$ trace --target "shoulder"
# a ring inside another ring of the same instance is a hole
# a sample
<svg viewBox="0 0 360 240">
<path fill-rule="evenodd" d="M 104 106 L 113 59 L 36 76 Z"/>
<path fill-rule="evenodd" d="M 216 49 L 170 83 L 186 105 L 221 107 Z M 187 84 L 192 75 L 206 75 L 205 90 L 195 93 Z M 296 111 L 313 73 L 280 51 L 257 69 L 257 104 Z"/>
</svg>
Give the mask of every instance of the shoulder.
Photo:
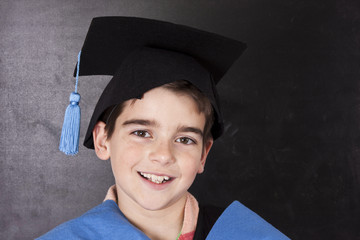
<svg viewBox="0 0 360 240">
<path fill-rule="evenodd" d="M 288 240 L 288 238 L 254 212 L 249 209 L 239 202 L 235 201 L 224 210 L 216 207 L 205 207 L 203 213 L 201 213 L 201 207 L 199 214 L 199 231 L 197 226 L 197 228 L 194 239 L 218 240 L 227 239 L 238 239 L 257 240 L 261 239 L 272 240 Z"/>
<path fill-rule="evenodd" d="M 119 237 L 130 237 L 127 239 L 140 239 L 138 240 L 148 239 L 142 232 L 129 223 L 120 210 L 115 202 L 110 199 L 95 207 L 79 217 L 64 223 L 37 239 L 41 240 L 54 239 L 122 239 Z"/>
</svg>

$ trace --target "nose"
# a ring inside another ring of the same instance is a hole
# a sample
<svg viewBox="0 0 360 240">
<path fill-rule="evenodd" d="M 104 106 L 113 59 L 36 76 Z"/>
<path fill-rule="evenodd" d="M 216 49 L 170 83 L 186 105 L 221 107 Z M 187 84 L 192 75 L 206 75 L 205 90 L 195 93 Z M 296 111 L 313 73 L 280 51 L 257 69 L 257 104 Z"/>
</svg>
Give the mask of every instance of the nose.
<svg viewBox="0 0 360 240">
<path fill-rule="evenodd" d="M 160 142 L 161 141 L 158 142 L 152 146 L 152 149 L 149 156 L 150 160 L 154 162 L 157 162 L 163 165 L 166 165 L 175 161 L 174 151 L 172 146 L 170 142 L 164 141 Z"/>
</svg>

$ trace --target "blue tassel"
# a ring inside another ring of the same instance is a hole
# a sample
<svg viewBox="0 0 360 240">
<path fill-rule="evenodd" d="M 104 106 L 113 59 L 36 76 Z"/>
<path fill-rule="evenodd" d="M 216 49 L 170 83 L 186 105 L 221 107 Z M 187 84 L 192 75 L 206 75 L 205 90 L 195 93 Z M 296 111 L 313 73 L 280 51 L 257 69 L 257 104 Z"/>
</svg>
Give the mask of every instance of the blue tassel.
<svg viewBox="0 0 360 240">
<path fill-rule="evenodd" d="M 59 149 L 63 152 L 68 155 L 74 155 L 78 153 L 79 145 L 80 123 L 81 112 L 78 104 L 80 100 L 80 94 L 73 92 L 70 96 L 70 103 L 66 110 L 63 125 Z"/>
<path fill-rule="evenodd" d="M 68 155 L 74 155 L 78 153 L 79 145 L 80 125 L 81 113 L 79 105 L 80 96 L 77 92 L 79 69 L 81 51 L 80 50 L 78 57 L 77 70 L 76 79 L 75 92 L 72 92 L 70 96 L 70 103 L 66 110 L 64 118 L 63 126 L 60 141 L 59 150 L 63 152 Z"/>
</svg>

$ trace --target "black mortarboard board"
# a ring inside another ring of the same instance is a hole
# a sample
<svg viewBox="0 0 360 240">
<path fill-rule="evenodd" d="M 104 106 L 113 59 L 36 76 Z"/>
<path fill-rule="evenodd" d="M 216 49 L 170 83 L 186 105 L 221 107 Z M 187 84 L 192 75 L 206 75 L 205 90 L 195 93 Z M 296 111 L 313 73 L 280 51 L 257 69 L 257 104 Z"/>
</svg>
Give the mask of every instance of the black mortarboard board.
<svg viewBox="0 0 360 240">
<path fill-rule="evenodd" d="M 103 92 L 94 110 L 84 141 L 84 145 L 89 148 L 94 148 L 92 130 L 106 109 L 120 103 L 133 98 L 139 98 L 146 92 L 151 89 L 176 80 L 186 80 L 194 85 L 209 98 L 215 111 L 215 120 L 212 130 L 212 134 L 215 139 L 221 135 L 223 128 L 222 119 L 219 107 L 217 92 L 215 86 L 234 62 L 246 48 L 246 44 L 222 36 L 181 25 L 155 20 L 131 17 L 98 17 L 93 19 L 86 37 L 81 53 L 81 64 L 79 68 L 79 76 L 90 75 L 113 75 L 113 77 Z"/>
</svg>

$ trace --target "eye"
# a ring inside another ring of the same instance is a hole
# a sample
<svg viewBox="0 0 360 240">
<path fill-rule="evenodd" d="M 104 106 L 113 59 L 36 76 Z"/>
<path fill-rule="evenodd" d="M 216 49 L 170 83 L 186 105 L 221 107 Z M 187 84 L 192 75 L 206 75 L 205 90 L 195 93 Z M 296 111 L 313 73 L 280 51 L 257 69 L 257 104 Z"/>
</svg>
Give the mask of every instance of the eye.
<svg viewBox="0 0 360 240">
<path fill-rule="evenodd" d="M 176 142 L 188 145 L 190 144 L 194 144 L 196 143 L 195 140 L 193 140 L 187 137 L 183 137 L 176 139 Z"/>
<path fill-rule="evenodd" d="M 147 138 L 151 137 L 151 135 L 146 131 L 142 130 L 138 130 L 131 133 L 132 134 L 138 136 L 138 137 Z"/>
</svg>

